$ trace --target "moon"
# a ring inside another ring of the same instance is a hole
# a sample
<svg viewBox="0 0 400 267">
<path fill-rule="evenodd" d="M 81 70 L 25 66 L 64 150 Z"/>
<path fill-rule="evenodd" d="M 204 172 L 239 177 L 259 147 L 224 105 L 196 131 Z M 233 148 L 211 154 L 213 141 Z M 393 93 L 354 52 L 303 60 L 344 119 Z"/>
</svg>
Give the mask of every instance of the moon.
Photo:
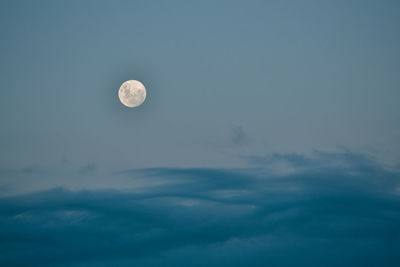
<svg viewBox="0 0 400 267">
<path fill-rule="evenodd" d="M 140 106 L 145 100 L 146 98 L 146 89 L 144 85 L 140 82 L 136 80 L 128 80 L 123 83 L 120 87 L 118 93 L 119 98 L 122 104 L 128 107 L 132 108 Z"/>
</svg>

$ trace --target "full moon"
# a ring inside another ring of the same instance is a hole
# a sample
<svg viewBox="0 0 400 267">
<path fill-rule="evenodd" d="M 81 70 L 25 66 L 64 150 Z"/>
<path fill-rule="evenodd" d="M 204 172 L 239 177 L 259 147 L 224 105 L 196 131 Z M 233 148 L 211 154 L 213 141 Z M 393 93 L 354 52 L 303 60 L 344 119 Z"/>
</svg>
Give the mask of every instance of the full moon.
<svg viewBox="0 0 400 267">
<path fill-rule="evenodd" d="M 120 100 L 122 104 L 126 106 L 131 108 L 140 106 L 145 100 L 146 98 L 146 89 L 144 85 L 140 82 L 136 80 L 129 80 L 127 81 L 126 81 L 120 86 L 118 94 Z"/>
</svg>

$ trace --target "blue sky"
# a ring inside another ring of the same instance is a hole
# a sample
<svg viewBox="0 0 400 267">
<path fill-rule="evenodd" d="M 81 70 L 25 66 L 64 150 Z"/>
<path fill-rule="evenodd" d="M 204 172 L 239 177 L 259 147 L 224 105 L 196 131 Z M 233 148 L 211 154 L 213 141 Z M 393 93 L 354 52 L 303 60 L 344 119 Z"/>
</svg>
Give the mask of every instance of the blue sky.
<svg viewBox="0 0 400 267">
<path fill-rule="evenodd" d="M 400 110 L 398 106 L 399 66 L 398 3 L 394 1 L 307 1 L 300 3 L 288 3 L 277 1 L 251 1 L 245 4 L 239 1 L 202 1 L 197 3 L 148 1 L 72 1 L 65 3 L 58 1 L 2 1 L 1 30 L 2 83 L 1 98 L 1 160 L 5 167 L 21 168 L 34 165 L 53 166 L 66 158 L 78 168 L 91 162 L 109 168 L 176 166 L 197 167 L 233 167 L 242 164 L 236 154 L 307 153 L 317 150 L 336 152 L 343 148 L 360 153 L 367 153 L 388 164 L 398 165 L 399 156 Z M 128 79 L 138 79 L 146 85 L 149 95 L 146 104 L 139 109 L 127 110 L 116 99 L 119 84 Z M 232 130 L 239 126 L 251 141 L 245 146 L 233 147 L 231 143 Z"/>
<path fill-rule="evenodd" d="M 292 265 L 295 261 L 307 265 L 379 266 L 382 262 L 395 266 L 400 262 L 394 251 L 399 244 L 399 218 L 400 120 L 400 51 L 399 18 L 400 4 L 396 1 L 152 1 L 16 1 L 2 0 L 0 5 L 0 193 L 1 243 L 0 263 L 75 266 L 122 265 L 159 266 L 163 258 L 166 266 L 186 266 L 192 257 L 191 266 L 221 266 L 225 254 L 233 257 L 226 265 Z M 147 101 L 138 108 L 128 109 L 119 102 L 117 95 L 120 84 L 129 79 L 141 80 L 147 88 Z M 290 254 L 293 261 L 277 256 Z M 331 260 L 343 254 L 342 262 Z M 105 258 L 95 258 L 99 250 Z M 87 236 L 87 242 L 79 239 L 82 234 Z M 169 241 L 174 236 L 178 236 L 176 242 Z"/>
</svg>

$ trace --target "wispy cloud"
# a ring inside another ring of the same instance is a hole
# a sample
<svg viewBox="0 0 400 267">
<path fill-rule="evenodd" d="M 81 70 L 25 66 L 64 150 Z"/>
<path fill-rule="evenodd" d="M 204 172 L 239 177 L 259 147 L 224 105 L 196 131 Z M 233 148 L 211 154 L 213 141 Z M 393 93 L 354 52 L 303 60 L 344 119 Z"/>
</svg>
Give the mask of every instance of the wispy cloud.
<svg viewBox="0 0 400 267">
<path fill-rule="evenodd" d="M 80 168 L 78 172 L 81 174 L 88 174 L 93 172 L 97 169 L 97 165 L 96 164 L 92 162 L 93 163 L 89 163 L 84 166 Z"/>
<path fill-rule="evenodd" d="M 246 132 L 244 131 L 243 127 L 239 126 L 234 126 L 231 131 L 231 141 L 233 145 L 244 145 L 249 143 L 250 139 Z"/>
<path fill-rule="evenodd" d="M 5 265 L 41 265 L 96 266 L 100 265 L 129 266 L 133 264 L 140 266 L 291 266 L 295 265 L 316 266 L 399 266 L 400 258 L 397 253 L 400 246 L 400 217 L 399 174 L 385 170 L 361 156 L 353 155 L 323 154 L 319 159 L 311 160 L 302 156 L 282 155 L 278 156 L 300 167 L 297 172 L 289 174 L 273 174 L 262 168 L 239 169 L 189 169 L 161 168 L 124 171 L 115 175 L 122 175 L 129 179 L 146 179 L 149 185 L 142 190 L 133 192 L 113 190 L 105 191 L 69 191 L 62 188 L 0 199 L 0 264 Z M 157 183 L 160 179 L 165 183 Z"/>
</svg>

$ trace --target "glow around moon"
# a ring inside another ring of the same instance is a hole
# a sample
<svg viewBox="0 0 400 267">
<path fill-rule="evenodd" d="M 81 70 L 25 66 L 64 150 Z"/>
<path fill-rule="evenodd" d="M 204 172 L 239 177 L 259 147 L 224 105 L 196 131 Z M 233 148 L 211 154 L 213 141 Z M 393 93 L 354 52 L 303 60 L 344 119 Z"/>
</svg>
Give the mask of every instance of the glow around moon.
<svg viewBox="0 0 400 267">
<path fill-rule="evenodd" d="M 128 80 L 121 85 L 119 89 L 118 95 L 121 102 L 123 104 L 126 106 L 131 108 L 140 106 L 145 100 L 146 98 L 146 89 L 144 85 L 140 82 L 136 80 Z"/>
</svg>

